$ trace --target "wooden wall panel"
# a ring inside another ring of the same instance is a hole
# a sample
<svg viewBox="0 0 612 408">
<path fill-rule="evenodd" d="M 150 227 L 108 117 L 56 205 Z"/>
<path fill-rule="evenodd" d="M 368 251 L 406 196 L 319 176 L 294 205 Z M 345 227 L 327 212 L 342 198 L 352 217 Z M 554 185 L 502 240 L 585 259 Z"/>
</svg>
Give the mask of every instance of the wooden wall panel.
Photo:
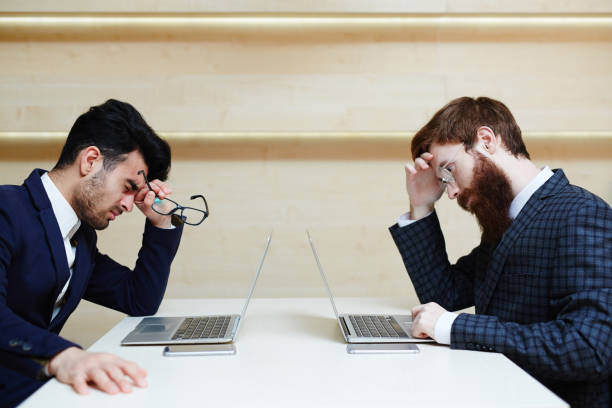
<svg viewBox="0 0 612 408">
<path fill-rule="evenodd" d="M 555 12 L 559 13 L 576 12 L 612 12 L 612 4 L 607 0 L 566 0 L 562 1 L 540 0 L 432 0 L 425 2 L 417 0 L 351 0 L 350 7 L 344 0 L 330 0 L 315 2 L 307 0 L 234 0 L 230 2 L 224 2 L 205 0 L 132 0 L 128 2 L 121 0 L 110 0 L 100 3 L 71 0 L 32 0 L 25 2 L 21 0 L 3 0 L 0 10 L 7 11 L 75 11 L 140 12 L 144 11 L 159 12 L 319 12 L 327 13 L 342 12 L 505 12 Z"/>
<path fill-rule="evenodd" d="M 171 138 L 175 156 L 170 180 L 179 201 L 194 193 L 205 193 L 211 207 L 211 217 L 200 227 L 186 229 L 167 290 L 167 297 L 244 297 L 269 230 L 275 231 L 272 246 L 255 296 L 325 296 L 304 232 L 309 227 L 335 293 L 339 296 L 404 296 L 415 304 L 418 300 L 386 228 L 408 207 L 402 168 L 409 155 L 409 134 L 423 125 L 436 110 L 454 97 L 485 95 L 501 99 L 511 108 L 524 132 L 535 163 L 563 168 L 572 182 L 612 201 L 612 33 L 606 24 L 597 28 L 560 25 L 557 30 L 497 30 L 491 25 L 484 31 L 429 31 L 358 29 L 283 33 L 223 32 L 211 37 L 157 34 L 152 38 L 106 37 L 0 36 L 0 184 L 21 183 L 33 167 L 50 168 L 59 148 L 58 142 L 9 138 L 7 132 L 66 132 L 80 113 L 112 96 L 133 103 L 155 129 L 163 133 L 192 132 L 203 137 L 188 140 Z M 612 13 L 610 1 L 468 1 L 440 0 L 432 2 L 358 1 L 348 11 L 344 2 L 264 1 L 213 2 L 183 1 L 109 1 L 99 4 L 66 0 L 28 2 L 5 0 L 0 11 L 165 12 L 261 12 L 510 13 Z M 144 219 L 135 213 L 124 215 L 99 235 L 100 248 L 128 266 L 134 263 Z M 445 197 L 438 206 L 451 259 L 466 253 L 478 241 L 478 228 L 472 218 Z M 84 303 L 63 333 L 87 345 L 122 316 Z M 302 132 L 317 132 L 328 138 L 304 137 Z M 286 137 L 266 137 L 265 132 L 284 133 Z"/>
</svg>

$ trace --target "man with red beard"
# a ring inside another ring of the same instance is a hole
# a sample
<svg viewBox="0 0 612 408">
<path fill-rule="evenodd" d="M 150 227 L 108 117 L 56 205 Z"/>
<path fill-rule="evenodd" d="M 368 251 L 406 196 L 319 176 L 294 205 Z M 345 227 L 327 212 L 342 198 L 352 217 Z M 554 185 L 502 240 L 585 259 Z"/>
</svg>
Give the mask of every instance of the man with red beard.
<svg viewBox="0 0 612 408">
<path fill-rule="evenodd" d="M 406 166 L 406 186 L 410 201 L 410 212 L 401 216 L 390 230 L 422 304 L 413 308 L 413 335 L 421 338 L 430 337 L 453 348 L 503 353 L 575 407 L 609 407 L 611 402 L 612 342 L 612 208 L 600 198 L 579 187 L 571 185 L 562 170 L 539 169 L 531 161 L 522 139 L 521 132 L 508 108 L 501 102 L 483 97 L 475 99 L 464 97 L 453 100 L 439 111 L 411 140 L 414 163 Z M 434 206 L 444 191 L 462 207 L 476 216 L 482 232 L 481 242 L 476 248 L 453 264 L 449 263 L 444 240 Z M 451 312 L 475 305 L 476 314 Z"/>
</svg>

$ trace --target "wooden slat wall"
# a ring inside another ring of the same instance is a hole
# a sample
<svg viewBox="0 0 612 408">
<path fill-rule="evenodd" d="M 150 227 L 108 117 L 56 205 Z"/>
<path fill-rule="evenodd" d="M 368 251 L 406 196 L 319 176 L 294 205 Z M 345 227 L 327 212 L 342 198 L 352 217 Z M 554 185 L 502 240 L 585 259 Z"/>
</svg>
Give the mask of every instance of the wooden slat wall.
<svg viewBox="0 0 612 408">
<path fill-rule="evenodd" d="M 33 167 L 51 168 L 60 144 L 5 137 L 10 132 L 66 132 L 80 112 L 111 97 L 129 101 L 140 110 L 151 125 L 161 133 L 192 132 L 205 136 L 188 140 L 170 139 L 175 153 L 170 181 L 180 202 L 192 193 L 205 193 L 211 207 L 211 217 L 200 227 L 186 229 L 168 288 L 167 297 L 245 296 L 268 230 L 274 229 L 273 243 L 255 296 L 324 296 L 324 292 L 303 229 L 310 228 L 335 293 L 340 296 L 405 296 L 407 308 L 418 301 L 386 229 L 409 205 L 404 188 L 403 164 L 409 157 L 409 138 L 438 108 L 454 97 L 486 95 L 502 100 L 511 108 L 524 132 L 535 163 L 563 168 L 574 183 L 582 185 L 610 202 L 612 193 L 612 44 L 606 24 L 596 35 L 589 28 L 560 24 L 557 36 L 548 29 L 527 34 L 520 31 L 491 31 L 453 37 L 380 33 L 373 28 L 280 36 L 274 28 L 267 33 L 224 33 L 210 38 L 155 35 L 153 39 L 121 37 L 0 36 L 0 183 L 21 183 Z M 52 2 L 3 1 L 0 12 L 210 12 L 397 13 L 547 13 L 612 13 L 610 1 L 522 1 L 355 2 L 349 11 L 342 1 L 315 7 L 315 2 L 253 1 L 233 2 L 230 10 L 225 2 L 106 1 L 95 9 L 87 2 L 65 0 Z M 100 248 L 128 266 L 134 263 L 142 229 L 142 215 L 124 215 L 100 235 Z M 472 218 L 444 197 L 438 207 L 452 260 L 466 253 L 478 240 L 478 230 Z M 120 316 L 85 305 L 65 330 L 86 345 L 112 323 Z M 270 140 L 265 132 L 281 133 L 287 137 Z M 407 137 L 384 138 L 379 135 L 404 133 Z M 303 138 L 304 132 L 333 137 Z M 211 133 L 229 137 L 212 140 Z M 573 138 L 559 136 L 573 131 Z"/>
</svg>

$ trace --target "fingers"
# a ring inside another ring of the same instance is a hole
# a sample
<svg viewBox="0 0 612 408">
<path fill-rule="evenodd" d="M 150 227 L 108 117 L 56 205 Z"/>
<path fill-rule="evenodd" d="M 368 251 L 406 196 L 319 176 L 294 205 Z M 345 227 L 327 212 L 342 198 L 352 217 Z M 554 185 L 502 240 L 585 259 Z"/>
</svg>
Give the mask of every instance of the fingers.
<svg viewBox="0 0 612 408">
<path fill-rule="evenodd" d="M 148 187 L 147 188 L 145 184 L 145 187 L 141 188 L 136 194 L 134 198 L 135 203 L 142 203 L 149 192 L 154 193 L 149 190 Z"/>
<path fill-rule="evenodd" d="M 90 353 L 79 350 L 75 352 L 69 352 L 57 360 L 57 372 L 55 376 L 58 381 L 68 384 L 79 394 L 89 394 L 89 384 L 104 392 L 111 394 L 116 394 L 120 392 L 127 393 L 132 391 L 133 385 L 130 378 L 137 387 L 147 387 L 146 372 L 136 364 L 122 359 L 114 355 L 105 353 Z"/>
<path fill-rule="evenodd" d="M 414 166 L 413 165 L 408 163 L 408 164 L 405 165 L 406 176 L 408 177 L 412 175 L 416 175 L 417 172 Z"/>
<path fill-rule="evenodd" d="M 432 160 L 434 156 L 429 152 L 424 152 L 420 157 L 424 160 L 428 161 L 428 162 Z"/>
<path fill-rule="evenodd" d="M 123 374 L 129 376 L 136 386 L 143 388 L 147 387 L 146 375 L 147 375 L 146 371 L 133 362 L 122 360 L 121 367 Z"/>
<path fill-rule="evenodd" d="M 416 167 L 424 170 L 430 168 L 429 164 L 433 158 L 434 157 L 431 153 L 427 152 L 426 152 L 417 157 L 414 161 Z"/>
<path fill-rule="evenodd" d="M 132 391 L 132 385 L 129 379 L 133 381 L 136 386 L 143 388 L 147 386 L 146 378 L 146 371 L 139 367 L 137 364 L 112 356 L 112 360 L 98 368 L 91 370 L 90 375 L 90 381 L 98 388 L 102 391 L 111 394 L 116 394 L 120 392 L 129 393 Z"/>
<path fill-rule="evenodd" d="M 165 198 L 172 193 L 172 191 L 168 184 L 157 179 L 155 180 L 148 182 L 155 193 L 160 199 L 164 199 Z"/>
<path fill-rule="evenodd" d="M 146 195 L 145 196 L 143 201 L 146 207 L 148 208 L 152 207 L 153 203 L 154 203 L 156 198 L 156 194 L 152 191 L 148 191 Z"/>
<path fill-rule="evenodd" d="M 412 321 L 411 330 L 413 337 L 420 338 L 424 338 L 428 337 L 426 333 L 422 330 L 421 317 L 420 313 L 425 309 L 425 305 L 419 305 L 411 308 L 412 317 Z"/>
<path fill-rule="evenodd" d="M 163 201 L 165 197 L 163 188 L 153 182 L 150 182 L 152 188 L 156 189 L 159 193 L 149 190 L 148 188 L 139 190 L 134 200 L 135 204 L 143 213 L 148 219 L 156 225 L 160 223 L 165 224 L 169 224 L 170 220 L 165 220 L 166 215 L 158 216 L 155 211 L 161 211 L 163 214 L 165 210 L 163 202 L 168 206 L 167 211 L 172 211 L 172 204 L 162 201 L 156 206 L 157 210 L 153 210 L 152 207 L 158 198 Z M 166 192 L 171 192 L 171 190 L 166 186 Z M 159 219 L 161 216 L 161 220 L 155 221 L 155 219 Z"/>
<path fill-rule="evenodd" d="M 425 338 L 429 337 L 424 328 L 421 322 L 421 315 L 417 314 L 415 318 L 414 316 L 411 328 L 411 332 L 413 337 L 418 338 Z"/>
<path fill-rule="evenodd" d="M 429 164 L 425 160 L 420 157 L 418 157 L 415 161 L 415 167 L 419 170 L 426 170 L 430 168 Z"/>
<path fill-rule="evenodd" d="M 119 392 L 119 388 L 115 382 L 110 379 L 106 371 L 100 368 L 92 369 L 89 374 L 90 380 L 96 387 L 105 392 L 111 394 L 116 394 Z"/>
<path fill-rule="evenodd" d="M 161 199 L 164 199 L 173 192 L 167 183 L 161 181 L 157 179 L 149 182 L 151 189 L 145 184 L 142 187 L 135 195 L 135 202 L 143 202 L 148 194 L 152 191 L 155 197 L 155 195 Z"/>
<path fill-rule="evenodd" d="M 76 393 L 77 393 L 81 395 L 85 395 L 89 393 L 89 387 L 88 387 L 85 375 L 83 374 L 84 375 L 79 375 L 74 377 L 72 384 L 71 384 Z"/>
<path fill-rule="evenodd" d="M 414 175 L 420 170 L 426 170 L 430 168 L 429 163 L 433 158 L 433 154 L 426 152 L 420 156 L 416 158 L 413 165 L 409 163 L 405 165 L 406 172 L 407 176 L 409 174 Z"/>
<path fill-rule="evenodd" d="M 416 306 L 411 309 L 413 320 L 411 329 L 413 337 L 421 338 L 425 338 L 429 337 L 434 338 L 436 324 L 439 318 L 446 310 L 435 302 L 429 302 L 429 303 Z"/>
<path fill-rule="evenodd" d="M 416 319 L 419 314 L 420 313 L 424 310 L 425 306 L 426 305 L 419 305 L 417 306 L 416 306 L 411 309 L 412 317 L 413 321 Z"/>
<path fill-rule="evenodd" d="M 118 367 L 114 366 L 107 367 L 107 373 L 110 378 L 119 388 L 121 392 L 126 393 L 130 393 L 132 390 L 131 382 L 127 380 L 123 371 L 123 370 Z"/>
<path fill-rule="evenodd" d="M 426 305 L 423 304 L 413 307 L 411 311 L 412 313 L 412 323 L 411 330 L 413 337 L 420 338 L 425 338 L 429 337 L 424 326 L 423 319 L 424 312 L 426 311 Z"/>
</svg>

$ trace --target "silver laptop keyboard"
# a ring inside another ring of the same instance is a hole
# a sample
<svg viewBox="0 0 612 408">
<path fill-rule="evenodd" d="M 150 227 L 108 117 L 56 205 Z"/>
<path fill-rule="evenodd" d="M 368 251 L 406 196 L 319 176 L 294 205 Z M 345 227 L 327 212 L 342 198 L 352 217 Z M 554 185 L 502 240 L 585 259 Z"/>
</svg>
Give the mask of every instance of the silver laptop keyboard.
<svg viewBox="0 0 612 408">
<path fill-rule="evenodd" d="M 225 335 L 232 316 L 208 316 L 206 317 L 201 317 L 185 318 L 183 322 L 172 337 L 172 340 L 201 339 L 210 338 L 223 338 Z"/>
<path fill-rule="evenodd" d="M 350 321 L 358 336 L 363 337 L 395 337 L 402 338 L 409 337 L 399 326 L 391 316 L 371 315 L 350 315 L 349 317 Z"/>
</svg>

